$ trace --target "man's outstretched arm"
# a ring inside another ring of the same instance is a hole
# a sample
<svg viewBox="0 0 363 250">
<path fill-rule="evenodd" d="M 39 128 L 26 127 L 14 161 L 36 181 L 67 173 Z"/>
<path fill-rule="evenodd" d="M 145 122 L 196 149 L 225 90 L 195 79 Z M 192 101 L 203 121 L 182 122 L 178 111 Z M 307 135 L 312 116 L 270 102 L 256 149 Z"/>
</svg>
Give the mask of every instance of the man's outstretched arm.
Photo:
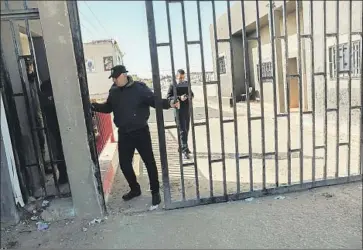
<svg viewBox="0 0 363 250">
<path fill-rule="evenodd" d="M 105 103 L 99 103 L 93 102 L 91 105 L 92 111 L 103 113 L 111 113 L 113 111 L 110 97 L 110 93 Z"/>
<path fill-rule="evenodd" d="M 145 85 L 143 87 L 143 95 L 145 103 L 150 106 L 154 108 L 155 108 L 156 104 L 157 96 L 152 92 L 150 88 Z M 175 103 L 174 100 L 167 98 L 166 99 L 162 99 L 162 105 L 163 109 L 166 109 L 173 108 L 177 107 L 178 103 Z"/>
</svg>

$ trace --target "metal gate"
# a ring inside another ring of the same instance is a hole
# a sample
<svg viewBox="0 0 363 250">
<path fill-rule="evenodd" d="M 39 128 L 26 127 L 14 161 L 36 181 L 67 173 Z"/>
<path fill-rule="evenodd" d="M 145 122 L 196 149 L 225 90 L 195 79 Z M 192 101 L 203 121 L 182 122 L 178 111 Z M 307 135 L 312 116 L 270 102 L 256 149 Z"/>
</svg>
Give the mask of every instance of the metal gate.
<svg viewBox="0 0 363 250">
<path fill-rule="evenodd" d="M 6 67 L 3 46 L 1 50 L 3 63 L 2 72 L 4 83 L 4 90 L 3 95 L 5 100 L 7 100 L 7 109 L 12 130 L 12 135 L 17 162 L 18 171 L 22 185 L 23 193 L 25 200 L 29 195 L 36 196 L 48 196 L 49 192 L 46 186 L 47 181 L 46 166 L 50 164 L 52 171 L 57 194 L 61 194 L 56 176 L 56 170 L 55 166 L 57 163 L 51 146 L 51 139 L 49 135 L 45 115 L 41 108 L 41 98 L 40 81 L 32 34 L 31 35 L 30 20 L 34 20 L 39 19 L 39 14 L 35 10 L 28 7 L 28 3 L 25 0 L 22 5 L 23 9 L 15 11 L 9 5 L 9 1 L 4 2 L 5 7 L 2 11 L 1 18 L 4 26 L 7 21 L 10 27 L 11 37 L 19 73 L 21 84 L 21 92 L 14 91 L 14 87 L 13 82 Z M 20 35 L 16 28 L 21 26 L 26 29 L 23 34 L 26 38 L 29 45 L 30 54 L 22 53 L 21 46 L 18 36 Z M 29 141 L 33 150 L 33 154 L 26 155 L 27 149 L 27 143 L 24 135 L 29 128 L 30 135 Z M 26 118 L 27 124 L 21 128 L 20 120 Z M 17 111 L 25 107 L 26 114 L 21 114 Z M 39 183 L 43 191 L 36 190 Z M 48 153 L 49 161 L 45 158 Z M 4 44 L 8 41 L 2 41 Z M 22 118 L 20 116 L 27 116 Z"/>
<path fill-rule="evenodd" d="M 45 93 L 45 91 L 52 92 L 49 73 L 48 60 L 56 60 L 56 58 L 47 58 L 42 35 L 42 28 L 37 5 L 25 0 L 16 2 L 6 0 L 1 2 L 1 22 L 3 27 L 9 27 L 9 34 L 5 35 L 6 30 L 2 28 L 1 65 L 1 94 L 3 95 L 5 108 L 9 122 L 10 134 L 13 146 L 18 174 L 23 195 L 26 201 L 29 196 L 44 197 L 66 197 L 71 195 L 69 185 L 59 185 L 57 175 L 61 163 L 66 170 L 62 144 L 59 133 L 58 143 L 55 128 L 49 128 L 49 118 L 46 114 L 55 113 L 55 103 L 53 112 L 45 112 L 43 102 L 52 102 Z M 70 23 L 79 80 L 87 130 L 88 141 L 91 155 L 96 167 L 95 176 L 98 182 L 98 191 L 103 195 L 101 180 L 92 121 L 84 60 L 77 5 L 76 1 L 67 3 L 69 13 Z M 54 126 L 58 126 L 58 120 L 52 116 L 50 120 Z M 12 63 L 16 64 L 16 73 L 8 66 Z M 11 48 L 13 55 L 5 54 L 5 50 Z M 51 166 L 51 174 L 46 172 L 46 166 Z M 20 87 L 16 85 L 18 76 L 21 83 Z M 26 40 L 28 46 L 21 42 L 22 37 Z M 41 38 L 39 43 L 33 42 L 36 38 Z M 30 53 L 23 52 L 24 48 Z M 46 82 L 50 84 L 42 87 Z"/>
<path fill-rule="evenodd" d="M 193 160 L 185 162 L 178 154 L 181 186 L 179 194 L 181 199 L 172 199 L 173 182 L 170 169 L 172 153 L 168 149 L 170 145 L 167 138 L 172 134 L 180 147 L 179 126 L 165 124 L 161 102 L 156 104 L 157 128 L 163 184 L 165 207 L 171 209 L 282 193 L 361 180 L 363 166 L 362 153 L 362 104 L 363 100 L 362 31 L 363 23 L 362 4 L 351 1 L 322 2 L 280 1 L 226 1 L 226 14 L 217 19 L 216 12 L 216 1 L 195 1 L 197 13 L 195 18 L 199 33 L 199 40 L 188 40 L 185 5 L 185 1 L 165 1 L 168 36 L 168 41 L 157 42 L 153 1 L 145 1 L 148 27 L 154 90 L 159 100 L 162 98 L 158 48 L 169 47 L 172 79 L 175 85 L 175 68 L 170 9 L 170 5 L 178 5 L 181 10 L 184 46 L 189 93 L 195 86 L 191 84 L 191 56 L 189 52 L 191 44 L 199 46 L 202 70 L 202 86 L 205 121 L 195 122 L 193 113 L 195 100 L 191 101 L 190 107 Z M 201 10 L 203 4 L 211 5 L 213 21 L 211 32 L 215 81 L 206 80 Z M 211 86 L 216 86 L 218 102 L 211 104 L 207 92 Z M 229 83 L 231 108 L 223 103 L 225 82 Z M 190 187 L 185 186 L 185 171 L 195 172 Z M 210 118 L 209 113 L 212 106 L 218 110 L 218 119 Z M 205 145 L 207 149 L 207 160 L 203 160 L 203 153 L 197 151 Z M 196 191 L 191 197 L 186 197 L 189 188 Z M 211 145 L 212 140 L 220 140 L 217 148 Z M 231 112 L 228 119 L 223 117 L 226 110 Z M 222 32 L 227 33 L 227 37 L 217 37 Z M 217 195 L 216 183 L 222 186 Z M 216 121 L 220 124 L 214 133 Z M 342 25 L 340 20 L 350 20 Z M 232 80 L 225 80 L 226 73 Z M 329 19 L 335 15 L 334 23 Z M 214 173 L 220 171 L 220 177 Z M 205 179 L 202 185 L 201 176 Z M 224 56 L 220 58 L 221 50 Z"/>
</svg>

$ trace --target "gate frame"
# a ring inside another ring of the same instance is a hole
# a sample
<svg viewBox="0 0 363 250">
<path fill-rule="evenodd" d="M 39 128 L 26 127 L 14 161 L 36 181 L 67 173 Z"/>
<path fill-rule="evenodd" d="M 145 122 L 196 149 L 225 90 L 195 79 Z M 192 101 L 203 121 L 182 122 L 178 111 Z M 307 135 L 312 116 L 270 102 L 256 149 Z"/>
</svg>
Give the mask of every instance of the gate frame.
<svg viewBox="0 0 363 250">
<path fill-rule="evenodd" d="M 278 148 L 277 138 L 275 138 L 275 152 L 265 152 L 263 98 L 263 84 L 261 84 L 261 124 L 262 128 L 263 174 L 263 190 L 253 190 L 253 182 L 250 180 L 250 191 L 246 192 L 231 194 L 226 194 L 225 169 L 225 165 L 223 166 L 224 180 L 224 195 L 220 196 L 213 196 L 212 180 L 210 178 L 211 186 L 210 192 L 211 196 L 207 198 L 200 198 L 197 190 L 197 199 L 185 200 L 183 195 L 183 201 L 171 201 L 171 196 L 165 137 L 165 129 L 175 128 L 175 126 L 164 126 L 163 112 L 161 104 L 161 90 L 159 70 L 158 51 L 158 47 L 163 46 L 167 46 L 172 47 L 169 11 L 169 2 L 181 3 L 182 7 L 183 30 L 186 34 L 184 6 L 183 1 L 178 1 L 166 0 L 168 22 L 169 42 L 157 43 L 155 25 L 153 6 L 153 1 L 145 1 L 147 19 L 152 72 L 154 89 L 157 99 L 156 108 L 157 124 L 159 140 L 159 147 L 164 188 L 164 200 L 166 209 L 173 209 L 245 199 L 252 197 L 257 197 L 280 194 L 291 192 L 303 191 L 308 189 L 360 181 L 362 180 L 363 164 L 363 91 L 361 86 L 361 104 L 360 108 L 361 112 L 360 119 L 361 123 L 360 130 L 360 171 L 359 175 L 343 177 L 336 176 L 332 179 L 325 178 L 322 180 L 315 180 L 315 175 L 311 182 L 304 182 L 303 177 L 303 159 L 300 155 L 300 183 L 296 184 L 291 184 L 291 153 L 298 150 L 302 155 L 303 151 L 303 127 L 300 128 L 300 149 L 291 149 L 291 137 L 289 131 L 288 142 L 288 157 L 289 161 L 288 170 L 288 185 L 279 185 L 278 176 L 276 172 L 276 187 L 270 188 L 266 188 L 265 175 L 265 165 L 264 160 L 266 155 L 275 155 L 275 167 L 278 171 L 277 146 Z M 298 77 L 300 89 L 299 103 L 300 113 L 300 124 L 303 124 L 303 106 L 302 85 L 303 87 L 301 60 L 303 59 L 301 49 L 302 45 L 301 38 L 307 38 L 314 39 L 311 35 L 300 34 L 300 11 L 301 3 L 297 0 L 296 3 L 297 12 L 296 19 L 297 23 L 298 69 L 298 75 L 293 76 L 286 73 L 285 78 L 287 83 L 289 77 Z M 221 133 L 222 159 L 212 161 L 210 158 L 210 143 L 209 124 L 207 123 L 208 155 L 208 159 L 211 175 L 211 163 L 216 162 L 224 162 L 224 152 L 223 123 L 228 121 L 223 121 L 222 106 L 220 101 L 219 103 Z M 249 156 L 239 156 L 238 147 L 236 150 L 236 160 L 243 159 L 249 159 L 250 169 L 252 169 L 251 144 L 251 122 L 250 101 L 248 93 L 248 88 L 246 88 L 247 94 L 247 104 L 248 124 Z M 231 34 L 230 0 L 227 0 L 228 12 L 228 22 L 230 37 L 229 39 L 217 39 L 215 8 L 214 1 L 212 1 L 215 45 L 214 49 L 218 51 L 218 42 L 231 42 L 232 37 Z M 200 41 L 187 41 L 185 33 L 184 37 L 185 43 L 187 68 L 189 69 L 188 52 L 188 44 L 199 44 L 203 52 L 200 18 L 200 8 L 199 1 L 197 1 Z M 244 1 L 241 1 L 242 13 L 242 38 L 245 55 L 248 48 L 248 43 L 246 33 Z M 258 0 L 256 0 L 256 26 L 259 55 L 259 62 L 261 66 L 261 45 Z M 274 95 L 274 112 L 275 124 L 277 123 L 277 117 L 282 116 L 286 116 L 289 120 L 288 125 L 290 128 L 290 111 L 283 115 L 277 115 L 276 108 L 276 90 Z M 274 5 L 272 0 L 269 0 L 269 25 L 273 25 Z M 286 34 L 287 27 L 286 18 L 287 14 L 286 7 L 286 0 L 284 0 L 283 7 L 283 20 L 284 34 Z M 275 40 L 274 29 L 270 29 L 270 39 L 273 57 L 275 58 L 274 46 Z M 244 62 L 245 82 L 247 86 L 249 63 L 246 64 L 246 56 Z M 218 92 L 219 100 L 221 99 L 220 87 L 219 68 L 217 63 L 216 68 L 218 81 L 214 82 L 219 85 Z M 206 90 L 205 86 L 207 83 L 203 77 L 203 90 L 206 105 Z M 205 75 L 204 62 L 204 56 L 202 53 L 201 57 L 203 75 Z M 273 68 L 274 89 L 276 89 L 275 72 L 275 65 Z M 313 159 L 312 169 L 312 173 L 315 174 L 315 159 Z M 339 2 L 337 2 L 337 20 L 339 20 Z M 361 66 L 361 84 L 363 81 L 363 63 Z M 315 128 L 313 131 L 313 146 L 315 146 Z M 235 115 L 236 113 L 235 100 L 233 100 L 233 109 Z M 312 19 L 312 1 L 310 1 L 310 13 Z M 262 67 L 260 67 L 259 74 L 262 82 Z M 326 27 L 326 14 L 324 11 L 324 27 Z M 173 65 L 173 55 L 172 48 L 170 57 Z M 275 137 L 278 134 L 277 127 L 275 126 Z M 326 79 L 326 59 L 325 57 L 325 81 Z M 192 130 L 194 130 L 194 122 L 191 121 Z M 363 30 L 360 34 L 363 42 Z M 339 142 L 336 150 L 339 154 Z M 350 11 L 350 22 L 352 22 L 351 18 L 352 12 Z M 238 174 L 238 164 L 236 161 L 237 172 Z M 218 58 L 218 53 L 216 52 L 216 61 Z M 253 179 L 252 172 L 249 179 Z M 235 128 L 237 120 L 234 120 Z M 288 38 L 284 37 L 286 43 Z M 314 103 L 313 111 L 315 110 L 315 103 Z M 337 122 L 339 127 L 339 121 L 337 117 Z M 352 4 L 350 0 L 350 10 Z M 193 137 L 193 147 L 195 142 Z M 190 81 L 188 84 L 190 90 Z M 326 113 L 327 107 L 324 108 Z M 315 118 L 313 122 L 315 126 Z M 206 115 L 208 119 L 208 113 Z"/>
</svg>

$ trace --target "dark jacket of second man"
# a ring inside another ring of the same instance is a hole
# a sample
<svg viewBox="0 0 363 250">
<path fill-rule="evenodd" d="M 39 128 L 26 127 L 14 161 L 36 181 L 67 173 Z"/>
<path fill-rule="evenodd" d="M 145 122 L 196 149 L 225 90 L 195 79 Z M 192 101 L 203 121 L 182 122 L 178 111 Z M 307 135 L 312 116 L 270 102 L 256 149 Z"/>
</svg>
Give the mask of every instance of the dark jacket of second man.
<svg viewBox="0 0 363 250">
<path fill-rule="evenodd" d="M 133 81 L 129 75 L 129 82 L 123 87 L 119 87 L 114 83 L 110 89 L 106 103 L 101 104 L 97 103 L 92 104 L 93 110 L 97 112 L 108 113 L 114 112 L 114 122 L 120 132 L 127 133 L 146 127 L 150 114 L 150 106 L 155 108 L 155 95 L 145 83 L 137 81 Z M 162 102 L 163 109 L 170 109 L 170 100 L 163 99 Z"/>
</svg>

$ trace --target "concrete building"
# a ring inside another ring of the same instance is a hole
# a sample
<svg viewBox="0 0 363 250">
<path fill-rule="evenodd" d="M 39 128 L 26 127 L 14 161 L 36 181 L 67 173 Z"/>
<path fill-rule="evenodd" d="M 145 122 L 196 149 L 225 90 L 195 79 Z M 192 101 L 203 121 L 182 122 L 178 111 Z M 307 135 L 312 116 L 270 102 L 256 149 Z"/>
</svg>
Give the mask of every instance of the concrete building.
<svg viewBox="0 0 363 250">
<path fill-rule="evenodd" d="M 269 5 L 267 1 L 259 1 L 259 15 L 262 65 L 262 78 L 260 82 L 258 71 L 259 64 L 258 55 L 258 45 L 256 27 L 256 3 L 252 1 L 244 1 L 246 25 L 245 29 L 248 42 L 248 55 L 242 45 L 242 18 L 241 3 L 239 2 L 231 6 L 231 20 L 233 56 L 235 77 L 233 83 L 236 87 L 236 95 L 245 94 L 244 57 L 247 57 L 248 63 L 247 67 L 249 78 L 248 86 L 253 87 L 258 97 L 261 81 L 264 91 L 264 101 L 268 104 L 273 104 L 272 68 L 275 67 L 276 73 L 277 104 L 279 112 L 286 112 L 286 82 L 284 78 L 287 70 L 289 74 L 297 74 L 300 60 L 302 74 L 303 110 L 312 110 L 312 73 L 319 73 L 323 73 L 326 66 L 328 107 L 331 108 L 336 106 L 336 75 L 335 51 L 336 39 L 333 35 L 326 38 L 326 58 L 324 58 L 324 14 L 323 1 L 313 1 L 313 18 L 309 18 L 311 7 L 309 1 L 302 1 L 297 11 L 295 1 L 287 1 L 286 9 L 287 15 L 286 21 L 288 41 L 288 57 L 286 62 L 285 55 L 286 44 L 279 37 L 284 36 L 283 13 L 283 1 L 274 1 L 273 15 L 269 17 Z M 347 73 L 349 61 L 351 59 L 352 93 L 352 103 L 357 106 L 360 100 L 359 93 L 361 56 L 362 52 L 362 42 L 358 32 L 362 32 L 362 3 L 358 1 L 352 1 L 352 14 L 349 13 L 349 1 L 339 1 L 339 44 L 340 84 L 340 105 L 348 105 L 348 88 Z M 228 42 L 220 42 L 218 48 L 218 60 L 223 98 L 230 98 L 232 93 L 232 84 L 230 46 Z M 315 102 L 317 114 L 323 114 L 324 106 L 324 78 L 321 74 L 315 77 Z M 336 1 L 326 1 L 326 33 L 336 33 Z M 314 58 L 314 72 L 311 66 L 311 43 L 308 37 L 301 38 L 301 56 L 298 55 L 297 22 L 297 15 L 298 11 L 300 16 L 300 35 L 310 35 L 311 22 L 313 24 Z M 299 87 L 297 78 L 290 78 L 289 82 L 290 90 L 290 108 L 299 108 Z M 228 15 L 225 13 L 217 19 L 217 39 L 229 39 L 228 24 Z M 212 46 L 214 69 L 216 73 L 216 62 L 214 28 L 212 23 L 210 30 L 210 37 Z M 349 24 L 350 16 L 352 17 L 352 52 L 350 57 L 348 53 Z M 269 21 L 271 20 L 275 28 L 275 49 L 271 46 Z M 275 62 L 272 61 L 272 49 L 275 50 Z"/>
<path fill-rule="evenodd" d="M 110 73 L 110 69 L 114 66 L 119 64 L 123 64 L 123 54 L 120 49 L 116 41 L 112 39 L 106 40 L 99 40 L 88 42 L 83 44 L 85 60 L 86 67 L 87 73 L 88 86 L 91 97 L 97 98 L 101 96 L 107 95 L 110 88 L 112 84 L 112 80 L 108 79 Z"/>
</svg>

